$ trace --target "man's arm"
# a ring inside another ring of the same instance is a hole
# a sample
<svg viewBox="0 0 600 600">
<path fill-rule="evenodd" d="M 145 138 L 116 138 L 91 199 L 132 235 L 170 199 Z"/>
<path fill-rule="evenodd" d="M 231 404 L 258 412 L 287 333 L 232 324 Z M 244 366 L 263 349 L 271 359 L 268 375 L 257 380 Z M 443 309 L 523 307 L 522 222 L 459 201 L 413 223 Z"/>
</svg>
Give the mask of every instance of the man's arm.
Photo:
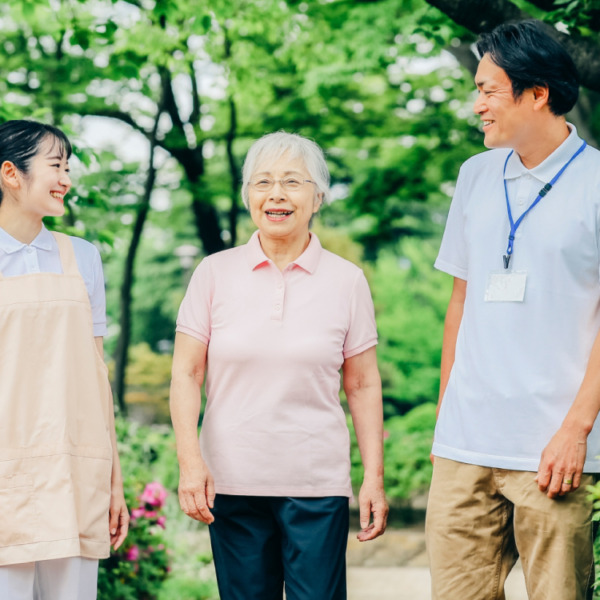
<svg viewBox="0 0 600 600">
<path fill-rule="evenodd" d="M 455 277 L 451 296 L 448 306 L 445 319 L 442 350 L 440 377 L 440 388 L 436 416 L 438 416 L 443 398 L 454 362 L 455 358 L 456 343 L 460 326 L 462 319 L 466 295 L 467 281 L 459 278 Z"/>
<path fill-rule="evenodd" d="M 176 437 L 177 453 L 180 470 L 179 491 L 180 506 L 188 516 L 208 524 L 213 522 L 214 518 L 210 510 L 214 504 L 215 491 L 213 478 L 200 452 L 197 430 L 201 406 L 201 387 L 204 379 L 207 351 L 207 345 L 188 335 L 178 332 L 175 339 L 170 396 L 171 417 Z"/>
<path fill-rule="evenodd" d="M 549 498 L 554 498 L 565 494 L 578 488 L 580 483 L 587 451 L 587 438 L 592 429 L 600 408 L 600 332 L 594 342 L 582 384 L 560 428 L 543 451 L 536 478 L 540 491 L 546 492 Z"/>
</svg>

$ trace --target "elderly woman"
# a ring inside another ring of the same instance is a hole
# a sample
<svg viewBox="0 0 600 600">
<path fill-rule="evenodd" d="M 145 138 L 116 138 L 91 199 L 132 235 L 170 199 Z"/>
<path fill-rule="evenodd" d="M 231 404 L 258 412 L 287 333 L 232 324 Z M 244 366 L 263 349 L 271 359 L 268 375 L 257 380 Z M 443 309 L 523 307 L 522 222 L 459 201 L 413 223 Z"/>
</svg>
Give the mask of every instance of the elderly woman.
<svg viewBox="0 0 600 600">
<path fill-rule="evenodd" d="M 247 244 L 205 258 L 194 273 L 178 316 L 171 390 L 171 409 L 180 467 L 179 500 L 186 515 L 209 524 L 221 600 L 282 600 L 284 584 L 287 600 L 341 600 L 346 598 L 345 555 L 348 532 L 348 499 L 352 494 L 350 481 L 349 438 L 344 413 L 339 401 L 340 368 L 366 474 L 359 495 L 361 529 L 358 540 L 371 540 L 384 532 L 388 510 L 383 488 L 381 384 L 376 361 L 377 338 L 372 300 L 366 280 L 360 268 L 322 248 L 316 235 L 308 230 L 312 218 L 328 195 L 329 174 L 322 151 L 313 141 L 280 131 L 260 138 L 249 150 L 243 169 L 243 197 L 257 230 Z M 201 404 L 201 388 L 206 374 L 207 405 L 198 445 L 197 428 Z"/>
</svg>

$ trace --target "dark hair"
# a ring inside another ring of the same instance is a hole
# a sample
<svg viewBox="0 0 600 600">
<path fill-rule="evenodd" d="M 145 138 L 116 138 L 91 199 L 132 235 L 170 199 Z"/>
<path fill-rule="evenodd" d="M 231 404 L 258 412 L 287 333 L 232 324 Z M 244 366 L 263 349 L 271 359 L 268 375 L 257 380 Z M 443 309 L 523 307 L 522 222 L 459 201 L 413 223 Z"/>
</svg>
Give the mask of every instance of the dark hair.
<svg viewBox="0 0 600 600">
<path fill-rule="evenodd" d="M 38 152 L 43 141 L 51 136 L 54 145 L 58 145 L 60 154 L 69 158 L 72 153 L 72 146 L 66 135 L 59 129 L 53 126 L 29 120 L 10 120 L 0 125 L 0 166 L 6 161 L 11 161 L 23 174 L 28 174 L 31 161 Z M 3 195 L 2 189 L 0 187 L 0 202 L 2 201 Z"/>
<path fill-rule="evenodd" d="M 556 115 L 563 115 L 573 108 L 578 97 L 579 85 L 579 78 L 575 64 L 565 49 L 544 30 L 540 22 L 533 20 L 521 21 L 523 22 L 502 24 L 489 33 L 482 34 L 476 45 L 480 57 L 488 53 L 494 63 L 504 70 L 511 81 L 514 99 L 518 99 L 525 90 L 538 86 L 549 87 L 549 109 Z"/>
</svg>

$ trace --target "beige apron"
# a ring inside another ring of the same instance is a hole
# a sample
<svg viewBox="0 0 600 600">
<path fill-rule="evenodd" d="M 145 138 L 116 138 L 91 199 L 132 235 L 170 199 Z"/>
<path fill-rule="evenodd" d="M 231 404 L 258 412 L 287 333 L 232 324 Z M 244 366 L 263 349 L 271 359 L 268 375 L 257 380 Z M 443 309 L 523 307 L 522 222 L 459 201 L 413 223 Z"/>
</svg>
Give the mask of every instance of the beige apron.
<svg viewBox="0 0 600 600">
<path fill-rule="evenodd" d="M 89 297 L 68 236 L 55 233 L 64 274 L 41 273 L 5 278 L 0 274 L 0 565 L 76 556 L 98 559 L 109 556 L 109 530 L 108 519 L 112 457 L 109 424 L 110 394 L 106 367 L 96 348 Z"/>
</svg>

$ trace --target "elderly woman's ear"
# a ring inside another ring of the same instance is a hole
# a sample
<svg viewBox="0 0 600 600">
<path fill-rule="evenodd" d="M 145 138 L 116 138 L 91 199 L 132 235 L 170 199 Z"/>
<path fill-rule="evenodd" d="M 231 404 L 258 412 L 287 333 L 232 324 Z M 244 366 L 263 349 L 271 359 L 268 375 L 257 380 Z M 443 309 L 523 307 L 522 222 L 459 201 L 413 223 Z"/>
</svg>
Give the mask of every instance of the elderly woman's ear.
<svg viewBox="0 0 600 600">
<path fill-rule="evenodd" d="M 317 193 L 315 197 L 314 206 L 314 213 L 317 213 L 320 209 L 323 204 L 323 200 L 324 194 L 322 193 Z"/>
</svg>

